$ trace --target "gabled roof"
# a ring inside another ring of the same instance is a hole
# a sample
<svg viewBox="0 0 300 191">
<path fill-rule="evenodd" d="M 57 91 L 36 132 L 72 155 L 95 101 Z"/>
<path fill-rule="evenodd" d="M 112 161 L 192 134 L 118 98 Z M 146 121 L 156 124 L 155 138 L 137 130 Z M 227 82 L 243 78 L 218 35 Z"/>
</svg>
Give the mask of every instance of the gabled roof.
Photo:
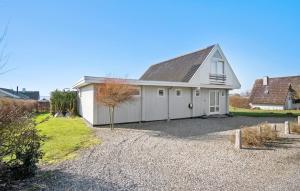
<svg viewBox="0 0 300 191">
<path fill-rule="evenodd" d="M 289 89 L 290 87 L 295 94 L 293 99 L 299 99 L 300 97 L 300 76 L 291 76 L 289 77 L 268 78 L 268 85 L 263 85 L 263 79 L 258 79 L 256 80 L 251 93 L 250 99 L 250 103 L 255 104 L 267 104 L 282 105 L 286 103 L 287 96 L 288 96 Z"/>
<path fill-rule="evenodd" d="M 4 96 L 7 97 L 21 99 L 28 99 L 39 100 L 39 91 L 18 91 L 18 92 L 14 90 L 10 89 L 2 88 L 0 88 L 1 93 L 6 95 Z"/>
<path fill-rule="evenodd" d="M 184 82 L 189 82 L 189 81 L 193 76 L 200 66 L 205 60 L 214 47 L 216 45 L 212 45 L 204 49 L 177 57 L 157 64 L 150 66 L 150 68 L 144 73 L 140 79 L 140 80 L 151 81 L 161 81 Z"/>
<path fill-rule="evenodd" d="M 22 91 L 22 94 L 26 95 L 26 96 L 30 98 L 28 99 L 39 100 L 40 98 L 40 96 L 39 91 Z"/>
</svg>

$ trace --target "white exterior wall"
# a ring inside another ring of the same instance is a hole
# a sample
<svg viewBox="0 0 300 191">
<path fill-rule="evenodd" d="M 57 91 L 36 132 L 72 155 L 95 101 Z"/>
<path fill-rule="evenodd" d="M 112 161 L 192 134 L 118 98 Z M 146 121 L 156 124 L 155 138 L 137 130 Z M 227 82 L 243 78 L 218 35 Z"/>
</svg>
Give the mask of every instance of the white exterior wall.
<svg viewBox="0 0 300 191">
<path fill-rule="evenodd" d="M 220 88 L 220 97 L 219 114 L 227 114 L 229 111 L 229 105 L 228 97 L 229 89 L 235 89 L 241 86 L 237 78 L 222 51 L 218 45 L 216 45 L 195 73 L 188 83 L 170 82 L 148 81 L 130 80 L 133 84 L 141 87 L 141 95 L 131 102 L 122 104 L 115 111 L 115 122 L 120 123 L 144 121 L 163 120 L 170 119 L 194 117 L 205 115 L 210 115 L 209 109 L 209 94 L 210 88 Z M 80 88 L 83 93 L 79 105 L 79 113 L 93 125 L 109 124 L 109 117 L 108 108 L 96 103 L 94 94 L 93 85 Z M 215 84 L 211 83 L 209 76 L 211 72 L 211 64 L 217 62 L 218 59 L 224 62 L 224 74 L 226 78 L 225 84 Z M 94 77 L 85 77 L 75 85 L 77 86 L 81 83 L 102 83 Z M 283 109 L 285 106 L 273 106 L 264 105 L 260 106 L 254 106 L 272 109 Z M 164 89 L 164 96 L 158 96 L 158 90 L 158 89 Z M 175 96 L 175 89 L 181 89 L 181 96 Z M 200 96 L 195 96 L 196 87 L 200 87 Z M 189 103 L 193 103 L 193 110 L 188 107 Z M 218 50 L 220 54 L 216 57 L 212 56 L 216 53 Z"/>
<path fill-rule="evenodd" d="M 144 121 L 161 120 L 168 119 L 168 89 L 167 87 L 149 86 L 143 86 L 142 89 L 142 103 L 143 101 L 142 109 L 143 107 L 142 116 L 142 120 Z M 159 96 L 158 93 L 158 89 L 164 89 L 164 96 Z"/>
<path fill-rule="evenodd" d="M 174 87 L 169 90 L 170 102 L 169 107 L 170 107 L 169 111 L 170 115 L 170 119 L 183 118 L 193 117 L 192 116 L 192 108 L 191 110 L 188 106 L 191 102 L 192 104 L 192 97 L 191 92 L 192 94 L 192 89 L 190 88 L 178 88 Z M 181 91 L 181 95 L 179 96 L 176 95 L 176 90 L 180 90 Z"/>
<path fill-rule="evenodd" d="M 198 89 L 200 92 L 200 95 L 198 96 L 196 96 L 196 91 L 197 89 L 193 89 L 193 100 L 192 98 L 193 103 L 193 107 L 192 116 L 195 117 L 203 115 L 202 105 L 201 98 L 202 98 L 201 95 L 201 91 L 202 90 Z"/>
<path fill-rule="evenodd" d="M 115 123 L 119 123 L 136 122 L 141 120 L 141 111 L 140 113 L 141 108 L 141 104 L 140 97 L 135 97 L 132 101 L 128 102 L 126 102 L 115 108 L 115 114 L 114 119 Z M 109 111 L 108 107 L 104 106 L 103 105 L 99 103 L 95 103 L 96 107 L 95 111 L 95 115 L 96 121 L 95 119 L 95 124 L 99 125 L 104 124 L 109 124 Z"/>
<path fill-rule="evenodd" d="M 299 110 L 300 108 L 300 103 L 296 103 L 298 104 L 293 104 L 292 107 L 292 109 L 297 110 Z"/>
<path fill-rule="evenodd" d="M 284 110 L 285 106 L 283 105 L 276 105 L 260 104 L 250 104 L 251 108 L 259 108 L 263 110 Z"/>
<path fill-rule="evenodd" d="M 221 59 L 218 58 L 213 57 L 213 56 L 217 50 L 220 53 L 222 57 L 221 61 L 222 60 L 224 63 L 224 73 L 226 76 L 226 80 L 225 85 L 231 86 L 234 88 L 240 88 L 241 85 L 240 84 L 231 67 L 221 49 L 218 46 L 214 48 L 208 56 L 207 58 L 201 65 L 189 82 L 192 83 L 207 84 L 211 84 L 210 82 L 209 75 L 211 72 L 211 64 L 215 62 L 216 62 Z"/>
<path fill-rule="evenodd" d="M 141 86 L 141 96 L 135 96 L 134 100 L 122 104 L 115 109 L 115 123 L 123 123 L 145 121 L 149 121 L 162 120 L 183 118 L 198 117 L 204 115 L 209 115 L 209 93 L 210 89 L 205 88 L 201 88 L 199 97 L 195 95 L 195 89 L 190 88 L 174 87 L 173 88 L 154 86 Z M 101 125 L 109 123 L 109 115 L 108 108 L 98 103 L 94 102 L 95 105 L 94 110 L 94 121 L 93 125 Z M 224 114 L 228 113 L 228 90 L 224 90 L 220 90 L 220 110 L 219 114 Z M 85 103 L 89 100 L 93 100 L 90 94 L 85 93 L 81 96 L 88 96 L 87 98 L 83 99 Z M 91 116 L 93 116 L 90 111 L 89 115 L 84 115 L 83 118 L 90 117 L 87 121 L 92 122 Z M 159 88 L 164 90 L 164 96 L 159 96 L 158 93 Z M 177 97 L 176 92 L 177 89 L 181 90 L 181 95 Z M 191 103 L 193 103 L 193 108 L 191 109 L 187 106 Z M 83 105 L 90 107 L 87 103 Z M 224 92 L 224 96 L 222 96 L 222 91 Z M 82 113 L 81 109 L 79 113 Z"/>
<path fill-rule="evenodd" d="M 89 85 L 81 88 L 78 96 L 78 111 L 81 116 L 89 122 L 89 123 L 94 124 L 94 85 Z"/>
<path fill-rule="evenodd" d="M 229 94 L 228 96 L 229 91 L 225 89 L 212 89 L 202 88 L 200 91 L 200 98 L 195 98 L 199 100 L 200 100 L 200 108 L 199 106 L 195 108 L 196 113 L 202 115 L 210 115 L 209 106 L 209 94 L 210 90 L 217 90 L 220 92 L 219 103 L 219 113 L 217 114 L 229 114 L 228 99 Z M 222 93 L 223 91 L 223 95 Z M 196 102 L 195 104 L 197 104 Z"/>
</svg>

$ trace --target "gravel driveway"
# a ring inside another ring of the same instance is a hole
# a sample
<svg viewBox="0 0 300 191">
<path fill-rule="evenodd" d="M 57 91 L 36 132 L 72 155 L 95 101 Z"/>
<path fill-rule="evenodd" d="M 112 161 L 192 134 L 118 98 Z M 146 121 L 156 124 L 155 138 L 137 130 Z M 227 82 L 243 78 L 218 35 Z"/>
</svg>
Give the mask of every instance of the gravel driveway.
<svg viewBox="0 0 300 191">
<path fill-rule="evenodd" d="M 263 121 L 280 122 L 293 119 L 275 118 L 232 117 L 234 118 L 194 119 L 175 120 L 168 122 L 151 122 L 140 124 L 134 124 L 118 125 L 115 131 L 111 131 L 107 128 L 100 127 L 95 129 L 97 135 L 102 139 L 103 143 L 90 149 L 83 151 L 77 159 L 64 162 L 54 166 L 44 166 L 39 174 L 33 181 L 37 183 L 46 190 L 300 190 L 300 136 L 291 135 L 289 140 L 270 148 L 260 149 L 249 149 L 235 150 L 228 140 L 226 135 L 232 130 L 244 125 L 253 125 Z"/>
</svg>

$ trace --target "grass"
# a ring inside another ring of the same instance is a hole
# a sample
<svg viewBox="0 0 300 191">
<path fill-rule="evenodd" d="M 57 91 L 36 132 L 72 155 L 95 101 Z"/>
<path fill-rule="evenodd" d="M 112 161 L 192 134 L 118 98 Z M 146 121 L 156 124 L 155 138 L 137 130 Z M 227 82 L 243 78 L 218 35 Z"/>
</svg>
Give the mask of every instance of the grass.
<svg viewBox="0 0 300 191">
<path fill-rule="evenodd" d="M 251 109 L 247 109 L 230 107 L 230 113 L 234 115 L 235 116 L 242 116 L 259 117 L 293 117 L 300 116 L 300 110 L 265 110 Z"/>
<path fill-rule="evenodd" d="M 43 122 L 37 125 L 38 130 L 40 130 L 41 135 L 46 136 L 46 140 L 42 146 L 42 150 L 44 153 L 41 163 L 54 163 L 73 158 L 76 156 L 78 150 L 88 147 L 95 144 L 99 143 L 99 141 L 94 135 L 92 129 L 86 126 L 86 125 L 82 119 L 78 117 L 72 118 L 54 118 L 52 117 L 48 120 Z M 46 118 L 47 114 L 42 114 L 36 117 L 36 120 L 41 120 Z"/>
<path fill-rule="evenodd" d="M 299 126 L 297 122 L 292 122 L 291 125 L 291 130 L 293 133 L 300 134 L 300 124 Z"/>
<path fill-rule="evenodd" d="M 42 113 L 37 114 L 34 118 L 34 121 L 38 124 L 44 122 L 45 121 L 51 117 L 50 113 L 46 112 Z"/>
</svg>

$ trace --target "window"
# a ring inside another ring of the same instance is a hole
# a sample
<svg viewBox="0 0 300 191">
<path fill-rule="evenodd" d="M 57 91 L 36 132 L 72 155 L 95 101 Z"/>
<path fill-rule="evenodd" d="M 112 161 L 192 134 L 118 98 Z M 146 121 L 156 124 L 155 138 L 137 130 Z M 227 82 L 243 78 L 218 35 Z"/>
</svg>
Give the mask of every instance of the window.
<svg viewBox="0 0 300 191">
<path fill-rule="evenodd" d="M 181 90 L 180 89 L 177 89 L 175 90 L 176 96 L 181 96 Z"/>
<path fill-rule="evenodd" d="M 158 89 L 158 95 L 160 96 L 164 96 L 164 89 Z"/>
<path fill-rule="evenodd" d="M 134 91 L 133 95 L 136 96 L 140 96 L 140 88 L 138 88 Z"/>
<path fill-rule="evenodd" d="M 224 62 L 222 61 L 215 61 L 217 62 L 213 62 L 211 65 L 211 74 L 215 74 L 224 75 L 225 72 L 224 67 Z"/>
<path fill-rule="evenodd" d="M 222 61 L 218 61 L 217 64 L 217 74 L 224 74 L 224 62 Z"/>
<path fill-rule="evenodd" d="M 225 96 L 225 91 L 222 91 L 222 96 Z"/>
<path fill-rule="evenodd" d="M 219 109 L 220 101 L 220 91 L 216 90 L 211 90 L 209 94 L 209 107 L 210 107 L 209 109 L 210 113 L 218 113 L 220 108 Z"/>
<path fill-rule="evenodd" d="M 195 92 L 195 96 L 200 96 L 200 90 L 196 90 Z"/>
</svg>

